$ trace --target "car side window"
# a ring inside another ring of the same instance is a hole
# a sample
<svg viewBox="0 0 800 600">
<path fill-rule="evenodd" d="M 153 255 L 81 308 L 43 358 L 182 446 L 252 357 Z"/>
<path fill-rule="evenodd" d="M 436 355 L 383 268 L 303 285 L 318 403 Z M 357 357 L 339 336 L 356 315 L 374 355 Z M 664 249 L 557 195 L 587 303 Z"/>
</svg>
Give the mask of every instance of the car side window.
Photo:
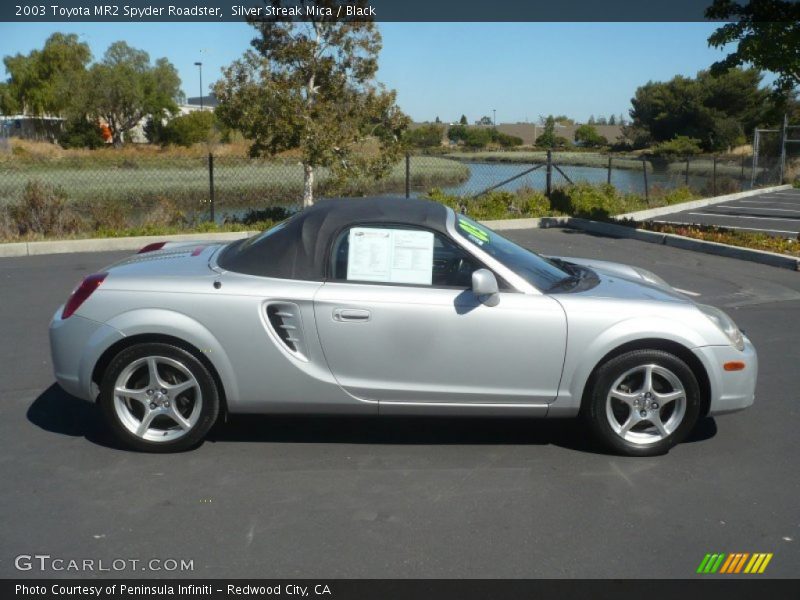
<svg viewBox="0 0 800 600">
<path fill-rule="evenodd" d="M 337 239 L 333 249 L 332 264 L 332 275 L 334 280 L 345 281 L 421 285 L 467 289 L 471 287 L 472 272 L 480 266 L 468 253 L 443 235 L 422 229 L 407 227 L 375 226 L 359 227 L 346 229 Z"/>
</svg>

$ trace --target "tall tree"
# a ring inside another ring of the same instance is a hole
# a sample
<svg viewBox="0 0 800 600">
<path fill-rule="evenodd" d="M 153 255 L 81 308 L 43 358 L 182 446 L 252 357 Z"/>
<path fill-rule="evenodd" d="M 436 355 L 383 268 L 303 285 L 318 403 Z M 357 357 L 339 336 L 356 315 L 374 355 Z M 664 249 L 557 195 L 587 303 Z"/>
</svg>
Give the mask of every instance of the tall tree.
<svg viewBox="0 0 800 600">
<path fill-rule="evenodd" d="M 717 76 L 707 71 L 700 71 L 696 78 L 677 76 L 667 82 L 650 82 L 638 88 L 632 101 L 633 130 L 647 132 L 649 138 L 656 142 L 668 141 L 678 136 L 686 136 L 700 140 L 703 148 L 708 151 L 724 149 L 742 141 L 743 136 L 750 135 L 754 127 L 764 122 L 773 108 L 770 92 L 760 86 L 761 73 L 754 69 L 743 70 L 736 68 Z"/>
<path fill-rule="evenodd" d="M 396 105 L 396 94 L 376 82 L 381 37 L 373 21 L 336 19 L 339 7 L 352 3 L 344 0 L 299 1 L 304 13 L 306 4 L 331 11 L 333 16 L 310 16 L 303 22 L 281 22 L 272 17 L 250 21 L 259 33 L 243 57 L 224 70 L 222 78 L 213 88 L 220 103 L 216 112 L 222 122 L 240 131 L 251 141 L 250 155 L 272 155 L 289 150 L 299 150 L 304 170 L 303 206 L 312 205 L 315 173 L 320 166 L 330 168 L 334 176 L 361 175 L 382 176 L 399 160 L 402 150 L 401 136 L 410 121 Z M 368 141 L 377 146 L 366 152 Z"/>
<path fill-rule="evenodd" d="M 713 4 L 705 10 L 708 19 L 732 21 L 718 28 L 708 39 L 709 45 L 719 48 L 736 42 L 736 49 L 724 59 L 712 65 L 712 72 L 720 73 L 734 67 L 745 65 L 751 65 L 759 69 L 772 71 L 779 76 L 775 83 L 776 89 L 784 93 L 800 85 L 800 3 L 788 0 L 751 0 L 745 3 L 739 3 L 728 0 L 714 0 Z"/>
<path fill-rule="evenodd" d="M 70 110 L 74 90 L 81 88 L 86 72 L 86 66 L 91 59 L 91 51 L 86 43 L 80 42 L 77 35 L 56 32 L 49 37 L 41 50 L 34 50 L 27 55 L 6 56 L 3 60 L 7 72 L 9 76 L 7 82 L 0 84 L 0 112 L 9 113 L 20 112 L 33 116 L 53 115 L 62 116 Z"/>
<path fill-rule="evenodd" d="M 85 104 L 89 113 L 102 118 L 107 122 L 112 132 L 114 143 L 121 144 L 127 135 L 143 118 L 150 116 L 154 119 L 161 119 L 168 113 L 174 114 L 178 111 L 177 103 L 183 97 L 180 89 L 181 81 L 174 66 L 165 58 L 159 58 L 152 66 L 147 52 L 133 48 L 123 41 L 117 41 L 108 48 L 101 62 L 92 65 L 88 74 L 89 84 L 86 89 Z"/>
<path fill-rule="evenodd" d="M 584 124 L 576 128 L 574 135 L 574 140 L 584 147 L 595 147 L 604 146 L 608 144 L 607 140 L 604 136 L 600 135 L 594 125 Z"/>
<path fill-rule="evenodd" d="M 556 144 L 555 126 L 556 122 L 553 116 L 551 115 L 539 119 L 543 122 L 544 128 L 543 133 L 534 141 L 537 146 L 548 148 L 553 148 Z"/>
<path fill-rule="evenodd" d="M 463 125 L 467 125 L 468 123 L 468 121 L 466 115 L 462 114 L 459 121 L 459 124 Z"/>
</svg>

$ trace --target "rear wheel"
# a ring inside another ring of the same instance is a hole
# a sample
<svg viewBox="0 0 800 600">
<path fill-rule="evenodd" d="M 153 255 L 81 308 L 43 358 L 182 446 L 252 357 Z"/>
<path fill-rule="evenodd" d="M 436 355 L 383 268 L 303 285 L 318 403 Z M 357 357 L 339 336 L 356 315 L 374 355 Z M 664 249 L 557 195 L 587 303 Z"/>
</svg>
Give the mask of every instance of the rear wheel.
<svg viewBox="0 0 800 600">
<path fill-rule="evenodd" d="M 200 442 L 216 420 L 219 410 L 219 395 L 213 378 L 203 364 L 192 354 L 178 347 L 160 343 L 146 343 L 132 346 L 119 353 L 110 363 L 103 377 L 99 402 L 105 418 L 116 437 L 128 447 L 149 452 L 172 452 L 188 449 Z"/>
<path fill-rule="evenodd" d="M 650 456 L 662 454 L 684 439 L 696 423 L 700 410 L 700 391 L 696 378 L 690 368 L 679 358 L 667 352 L 656 350 L 637 350 L 613 358 L 599 368 L 595 377 L 596 384 L 592 392 L 588 414 L 591 426 L 598 438 L 607 446 L 619 453 L 634 456 Z"/>
</svg>

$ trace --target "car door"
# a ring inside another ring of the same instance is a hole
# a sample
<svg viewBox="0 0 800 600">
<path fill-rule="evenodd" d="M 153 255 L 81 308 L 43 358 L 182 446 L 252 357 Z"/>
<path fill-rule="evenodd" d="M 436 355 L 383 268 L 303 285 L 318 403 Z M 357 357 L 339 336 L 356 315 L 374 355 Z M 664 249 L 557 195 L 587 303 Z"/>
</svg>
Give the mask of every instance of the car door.
<svg viewBox="0 0 800 600">
<path fill-rule="evenodd" d="M 520 293 L 502 285 L 497 305 L 485 305 L 470 291 L 471 271 L 484 265 L 444 235 L 422 229 L 388 225 L 372 225 L 345 230 L 334 243 L 331 260 L 331 277 L 318 290 L 313 300 L 317 329 L 326 360 L 338 384 L 358 398 L 386 403 L 498 403 L 543 404 L 554 401 L 562 369 L 566 339 L 566 321 L 562 307 L 550 297 Z"/>
</svg>

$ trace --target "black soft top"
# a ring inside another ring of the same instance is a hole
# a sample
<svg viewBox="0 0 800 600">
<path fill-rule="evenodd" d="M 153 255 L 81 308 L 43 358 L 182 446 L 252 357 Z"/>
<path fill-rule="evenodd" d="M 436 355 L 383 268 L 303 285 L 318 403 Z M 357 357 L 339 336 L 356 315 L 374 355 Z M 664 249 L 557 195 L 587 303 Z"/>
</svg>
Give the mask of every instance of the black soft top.
<svg viewBox="0 0 800 600">
<path fill-rule="evenodd" d="M 326 279 L 327 266 L 333 242 L 344 229 L 354 225 L 374 223 L 418 226 L 446 234 L 446 220 L 449 209 L 437 202 L 416 199 L 394 198 L 360 198 L 356 199 L 333 199 L 323 200 L 297 214 L 267 233 L 233 243 L 224 249 L 218 260 L 219 266 L 227 270 L 247 274 L 267 277 L 319 281 Z"/>
</svg>

